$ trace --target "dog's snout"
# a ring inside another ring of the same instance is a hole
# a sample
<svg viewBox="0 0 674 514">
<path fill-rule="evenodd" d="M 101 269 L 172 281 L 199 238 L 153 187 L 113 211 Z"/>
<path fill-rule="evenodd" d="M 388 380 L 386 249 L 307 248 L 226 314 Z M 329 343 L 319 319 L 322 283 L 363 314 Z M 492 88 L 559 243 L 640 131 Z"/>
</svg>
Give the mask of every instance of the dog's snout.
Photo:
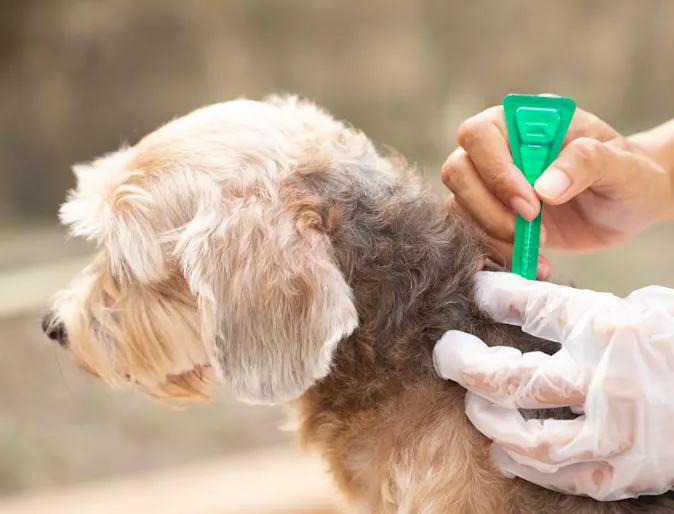
<svg viewBox="0 0 674 514">
<path fill-rule="evenodd" d="M 66 344 L 66 331 L 64 323 L 56 318 L 50 311 L 42 318 L 42 329 L 49 339 L 59 342 L 59 344 L 64 345 Z"/>
</svg>

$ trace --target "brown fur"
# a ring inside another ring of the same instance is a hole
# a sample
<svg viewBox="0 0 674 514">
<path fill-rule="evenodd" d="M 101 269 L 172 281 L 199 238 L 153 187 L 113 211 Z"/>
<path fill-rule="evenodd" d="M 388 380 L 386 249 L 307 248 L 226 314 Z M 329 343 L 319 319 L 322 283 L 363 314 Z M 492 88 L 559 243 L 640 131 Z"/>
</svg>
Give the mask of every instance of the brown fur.
<svg viewBox="0 0 674 514">
<path fill-rule="evenodd" d="M 271 101 L 288 115 L 288 126 L 300 119 L 301 128 L 281 153 L 260 126 L 253 125 L 255 147 L 226 136 L 218 114 L 193 124 L 170 125 L 142 141 L 120 165 L 136 171 L 110 183 L 101 179 L 94 190 L 81 184 L 67 216 L 80 234 L 98 238 L 104 248 L 89 272 L 95 279 L 85 277 L 57 300 L 52 323 L 64 323 L 69 337 L 61 341 L 81 366 L 112 384 L 126 376 L 153 397 L 208 397 L 208 385 L 227 382 L 241 399 L 269 403 L 286 402 L 300 414 L 300 441 L 326 458 L 336 482 L 356 512 L 379 513 L 525 514 L 542 513 L 628 514 L 674 512 L 674 495 L 602 504 L 592 500 L 548 491 L 520 480 L 502 478 L 489 461 L 489 442 L 471 426 L 464 414 L 464 389 L 437 376 L 432 363 L 432 348 L 446 330 L 459 329 L 476 335 L 489 344 L 555 353 L 557 345 L 528 336 L 516 328 L 497 324 L 474 306 L 474 277 L 487 258 L 483 237 L 426 188 L 419 177 L 398 158 L 388 160 L 376 154 L 366 137 L 299 103 Z M 526 413 L 531 417 L 570 417 L 569 410 Z M 217 167 L 235 154 L 237 170 L 227 175 Z M 88 202 L 95 193 L 112 206 L 106 210 Z M 334 349 L 327 343 L 335 333 L 344 335 Z"/>
<path fill-rule="evenodd" d="M 473 277 L 486 256 L 483 241 L 473 228 L 447 209 L 433 193 L 418 191 L 409 197 L 409 184 L 419 179 L 402 172 L 399 185 L 391 190 L 391 195 L 377 202 L 353 188 L 338 196 L 333 190 L 327 203 L 339 206 L 339 220 L 331 219 L 329 224 L 337 259 L 354 292 L 361 321 L 360 328 L 337 349 L 331 374 L 310 390 L 295 404 L 302 416 L 301 441 L 326 456 L 340 489 L 365 512 L 436 513 L 601 513 L 674 512 L 674 495 L 603 504 L 584 498 L 561 495 L 521 481 L 501 478 L 489 462 L 489 442 L 471 426 L 464 415 L 464 390 L 458 385 L 440 380 L 433 371 L 432 348 L 446 330 L 459 329 L 476 335 L 491 345 L 513 346 L 523 351 L 539 350 L 554 354 L 558 346 L 529 336 L 512 327 L 497 325 L 478 310 L 472 302 Z M 570 410 L 527 413 L 531 417 L 571 417 Z M 324 177 L 315 177 L 317 184 L 305 178 L 302 188 L 320 191 Z"/>
</svg>

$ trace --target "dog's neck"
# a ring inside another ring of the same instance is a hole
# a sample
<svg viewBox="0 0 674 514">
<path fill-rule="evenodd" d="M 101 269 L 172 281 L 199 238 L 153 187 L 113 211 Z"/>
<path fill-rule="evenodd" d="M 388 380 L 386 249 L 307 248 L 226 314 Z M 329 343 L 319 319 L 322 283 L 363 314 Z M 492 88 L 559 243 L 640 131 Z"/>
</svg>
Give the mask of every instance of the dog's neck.
<svg viewBox="0 0 674 514">
<path fill-rule="evenodd" d="M 442 198 L 427 190 L 414 188 L 411 193 L 403 184 L 388 196 L 375 198 L 364 195 L 354 200 L 353 204 L 340 206 L 341 216 L 333 237 L 337 261 L 354 293 L 361 320 L 361 329 L 376 334 L 389 334 L 404 329 L 414 320 L 413 326 L 424 326 L 426 330 L 443 329 L 447 324 L 446 318 L 458 311 L 467 312 L 472 294 L 473 278 L 483 262 L 483 242 L 478 232 L 457 215 L 449 212 Z"/>
<path fill-rule="evenodd" d="M 473 330 L 480 316 L 472 304 L 473 279 L 482 261 L 482 242 L 478 233 L 457 216 L 448 211 L 442 198 L 424 189 L 401 183 L 386 196 L 369 196 L 365 194 L 339 204 L 339 217 L 331 234 L 337 262 L 353 291 L 360 322 L 359 327 L 353 335 L 340 343 L 326 387 L 332 391 L 330 401 L 367 405 L 365 390 L 373 402 L 413 380 L 437 380 L 433 372 L 431 355 L 433 346 L 447 329 Z"/>
</svg>

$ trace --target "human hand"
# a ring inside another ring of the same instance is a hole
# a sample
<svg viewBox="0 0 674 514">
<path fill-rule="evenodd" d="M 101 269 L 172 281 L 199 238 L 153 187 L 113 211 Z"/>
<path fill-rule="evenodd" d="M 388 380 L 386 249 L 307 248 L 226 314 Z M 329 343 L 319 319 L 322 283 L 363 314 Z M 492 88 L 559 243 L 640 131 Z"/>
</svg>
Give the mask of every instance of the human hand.
<svg viewBox="0 0 674 514">
<path fill-rule="evenodd" d="M 524 354 L 513 348 L 488 347 L 478 339 L 462 332 L 448 331 L 434 348 L 434 359 L 437 372 L 441 377 L 455 381 L 467 389 L 466 414 L 477 429 L 493 441 L 492 454 L 496 463 L 507 476 L 517 476 L 546 488 L 571 494 L 586 495 L 601 501 L 617 500 L 651 494 L 662 494 L 674 485 L 674 361 L 674 290 L 658 287 L 649 287 L 635 291 L 626 298 L 524 279 L 514 274 L 482 272 L 478 279 L 477 299 L 482 308 L 500 322 L 521 326 L 525 333 L 561 343 L 562 349 L 552 357 L 537 351 Z M 582 406 L 584 414 L 573 420 L 525 420 L 517 409 L 549 408 Z"/>
<path fill-rule="evenodd" d="M 577 109 L 558 157 L 532 187 L 513 163 L 502 105 L 486 110 L 463 123 L 458 132 L 459 148 L 450 155 L 442 169 L 442 182 L 454 193 L 450 200 L 452 207 L 466 214 L 487 232 L 495 254 L 511 264 L 516 213 L 531 221 L 540 213 L 540 200 L 546 205 L 543 215 L 541 237 L 542 248 L 583 252 L 597 250 L 620 243 L 651 225 L 672 216 L 674 197 L 670 167 L 656 161 L 656 157 L 640 136 L 625 138 L 597 117 L 581 109 Z M 549 261 L 542 255 L 539 266 L 539 278 L 547 278 L 551 271 Z"/>
</svg>

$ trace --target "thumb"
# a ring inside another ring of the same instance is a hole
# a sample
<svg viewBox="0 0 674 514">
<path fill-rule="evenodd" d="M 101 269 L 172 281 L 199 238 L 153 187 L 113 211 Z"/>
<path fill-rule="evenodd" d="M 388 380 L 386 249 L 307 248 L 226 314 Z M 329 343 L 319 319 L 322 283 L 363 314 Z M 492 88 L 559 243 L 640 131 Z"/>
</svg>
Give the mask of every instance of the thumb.
<svg viewBox="0 0 674 514">
<path fill-rule="evenodd" d="M 620 189 L 620 185 L 629 182 L 629 177 L 633 174 L 634 163 L 629 153 L 624 151 L 619 151 L 619 146 L 589 138 L 578 138 L 565 147 L 558 157 L 535 183 L 534 188 L 541 199 L 551 205 L 558 205 L 566 202 L 591 187 L 599 185 L 608 190 Z"/>
</svg>

